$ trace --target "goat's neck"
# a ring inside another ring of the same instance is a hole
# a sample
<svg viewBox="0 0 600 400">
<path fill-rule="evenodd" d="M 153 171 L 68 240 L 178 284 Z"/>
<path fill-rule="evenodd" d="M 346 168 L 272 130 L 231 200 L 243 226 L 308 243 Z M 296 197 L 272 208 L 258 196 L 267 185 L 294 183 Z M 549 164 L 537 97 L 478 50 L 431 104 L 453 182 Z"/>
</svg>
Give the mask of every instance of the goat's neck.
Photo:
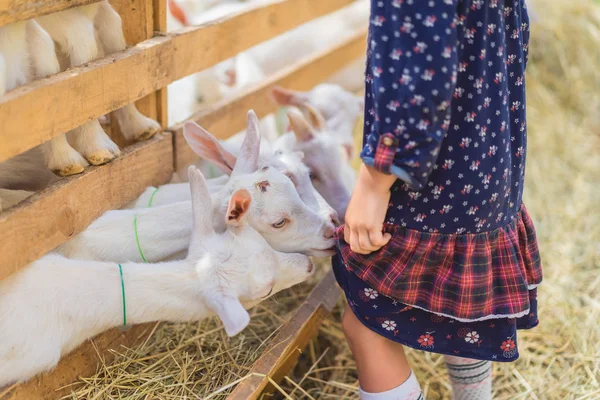
<svg viewBox="0 0 600 400">
<path fill-rule="evenodd" d="M 137 221 L 137 230 L 141 248 L 147 260 L 152 261 L 164 260 L 186 251 L 189 245 L 189 241 L 192 230 L 192 216 L 191 201 L 183 201 L 169 205 L 147 209 L 139 209 L 135 210 Z"/>
<path fill-rule="evenodd" d="M 122 264 L 123 276 L 127 308 L 127 317 L 128 323 L 135 324 L 156 321 L 170 321 L 174 322 L 197 321 L 209 315 L 201 295 L 205 289 L 195 270 L 195 263 L 188 260 L 183 260 L 149 265 L 134 263 Z M 117 296 L 115 309 L 117 317 L 116 321 L 118 326 L 122 322 L 121 301 L 121 296 Z M 120 279 L 116 283 L 118 288 Z M 110 280 L 114 282 L 114 277 Z"/>
<path fill-rule="evenodd" d="M 45 273 L 65 277 L 66 289 L 49 288 L 57 296 L 63 297 L 53 302 L 51 307 L 63 306 L 62 312 L 74 331 L 79 330 L 84 339 L 103 331 L 123 324 L 123 291 L 125 295 L 127 324 L 136 324 L 155 321 L 171 321 L 175 322 L 199 320 L 209 315 L 200 294 L 205 290 L 202 282 L 210 279 L 200 280 L 195 270 L 195 264 L 189 260 L 175 261 L 155 264 L 133 263 L 121 263 L 124 289 L 122 289 L 119 267 L 117 263 L 86 262 L 61 258 L 55 263 L 40 265 L 38 271 L 32 271 L 34 278 L 40 269 L 46 269 Z M 43 259 L 33 264 L 43 263 Z M 66 297 L 71 297 L 71 301 L 66 301 Z M 69 285 L 68 280 L 73 280 Z"/>
</svg>

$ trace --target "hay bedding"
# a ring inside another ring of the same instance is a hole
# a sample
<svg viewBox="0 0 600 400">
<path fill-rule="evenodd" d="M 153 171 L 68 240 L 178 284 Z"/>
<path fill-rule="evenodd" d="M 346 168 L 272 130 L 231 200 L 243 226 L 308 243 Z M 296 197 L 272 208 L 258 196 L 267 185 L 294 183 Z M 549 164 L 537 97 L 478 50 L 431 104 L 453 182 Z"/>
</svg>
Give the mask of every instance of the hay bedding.
<svg viewBox="0 0 600 400">
<path fill-rule="evenodd" d="M 537 19 L 533 26 L 527 79 L 528 97 L 529 153 L 525 200 L 536 225 L 545 266 L 545 278 L 540 290 L 540 327 L 519 333 L 521 358 L 515 364 L 496 364 L 494 374 L 494 399 L 600 399 L 600 10 L 593 0 L 539 0 L 533 2 Z M 73 386 L 72 399 L 144 399 L 225 398 L 234 383 L 244 379 L 253 361 L 260 355 L 269 339 L 310 291 L 314 281 L 289 290 L 255 308 L 250 328 L 229 341 L 217 321 L 211 320 L 196 324 L 161 324 L 148 341 L 135 349 L 124 349 L 112 364 L 103 366 L 96 375 Z M 340 324 L 341 304 L 322 326 L 318 339 L 312 342 L 293 373 L 281 384 L 281 391 L 274 397 L 300 399 L 358 399 L 355 365 L 344 339 Z M 450 388 L 441 356 L 410 350 L 409 357 L 429 400 L 450 398 Z"/>
</svg>

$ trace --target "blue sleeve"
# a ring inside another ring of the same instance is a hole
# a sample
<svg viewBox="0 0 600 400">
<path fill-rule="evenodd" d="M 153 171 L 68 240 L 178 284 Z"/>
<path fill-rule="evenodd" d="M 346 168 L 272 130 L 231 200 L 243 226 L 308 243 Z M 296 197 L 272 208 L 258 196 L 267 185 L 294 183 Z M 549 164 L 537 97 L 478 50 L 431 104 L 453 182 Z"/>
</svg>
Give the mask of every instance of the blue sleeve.
<svg viewBox="0 0 600 400">
<path fill-rule="evenodd" d="M 365 104 L 365 128 L 366 138 L 361 156 L 363 162 L 385 173 L 392 174 L 407 182 L 414 191 L 424 187 L 436 162 L 440 147 L 449 125 L 451 100 L 456 82 L 457 64 L 457 0 L 372 0 L 367 57 Z"/>
</svg>

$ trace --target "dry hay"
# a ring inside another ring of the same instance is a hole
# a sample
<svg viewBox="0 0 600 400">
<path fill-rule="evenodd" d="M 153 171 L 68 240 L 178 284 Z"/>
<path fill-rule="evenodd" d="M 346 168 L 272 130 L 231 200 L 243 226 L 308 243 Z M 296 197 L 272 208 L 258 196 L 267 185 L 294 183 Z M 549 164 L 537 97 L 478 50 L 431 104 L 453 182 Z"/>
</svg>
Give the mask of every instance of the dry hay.
<svg viewBox="0 0 600 400">
<path fill-rule="evenodd" d="M 537 21 L 533 26 L 527 80 L 528 100 L 529 152 L 525 201 L 536 225 L 544 263 L 545 279 L 539 290 L 541 324 L 536 329 L 519 333 L 521 358 L 513 364 L 495 364 L 494 399 L 600 399 L 600 184 L 600 21 L 600 12 L 591 0 L 540 0 L 534 2 Z M 227 339 L 218 322 L 211 320 L 198 324 L 161 324 L 148 341 L 135 349 L 124 349 L 111 365 L 104 365 L 96 375 L 72 387 L 73 394 L 67 398 L 90 399 L 165 399 L 198 398 L 224 398 L 234 384 L 245 378 L 252 363 L 264 349 L 268 341 L 310 290 L 313 284 L 305 284 L 278 295 L 255 309 L 250 328 L 234 339 Z M 297 399 L 358 399 L 355 365 L 343 338 L 339 307 L 321 326 L 319 338 L 311 343 L 293 374 L 281 384 L 285 393 L 276 396 Z M 408 355 L 428 399 L 450 399 L 450 388 L 441 358 L 436 355 L 410 350 Z"/>
<path fill-rule="evenodd" d="M 135 348 L 122 348 L 111 364 L 101 366 L 96 375 L 90 378 L 82 378 L 70 387 L 71 393 L 63 399 L 166 399 L 201 398 L 224 399 L 234 385 L 246 377 L 252 364 L 262 353 L 280 327 L 305 298 L 327 269 L 326 263 L 320 263 L 319 271 L 311 281 L 294 287 L 276 295 L 252 309 L 250 326 L 233 338 L 227 338 L 220 322 L 214 317 L 198 323 L 158 324 L 145 342 Z"/>
</svg>

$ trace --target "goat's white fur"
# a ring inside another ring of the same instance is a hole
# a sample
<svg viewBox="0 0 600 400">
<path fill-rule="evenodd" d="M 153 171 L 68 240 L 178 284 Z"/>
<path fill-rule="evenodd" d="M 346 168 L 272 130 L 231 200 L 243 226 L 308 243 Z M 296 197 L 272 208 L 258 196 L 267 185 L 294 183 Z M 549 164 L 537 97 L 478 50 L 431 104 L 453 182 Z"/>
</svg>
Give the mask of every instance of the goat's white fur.
<svg viewBox="0 0 600 400">
<path fill-rule="evenodd" d="M 156 264 L 122 263 L 128 322 L 134 324 L 161 320 L 178 322 L 199 320 L 215 314 L 221 319 L 228 335 L 232 336 L 240 332 L 249 322 L 249 315 L 245 310 L 274 293 L 309 278 L 314 269 L 307 256 L 279 253 L 270 248 L 257 232 L 244 223 L 244 215 L 249 203 L 239 202 L 238 214 L 228 211 L 229 227 L 222 233 L 216 233 L 209 222 L 212 218 L 209 194 L 201 174 L 197 171 L 191 173 L 193 231 L 187 258 L 181 261 Z M 52 369 L 63 355 L 71 351 L 84 341 L 110 328 L 118 326 L 123 322 L 123 311 L 120 274 L 117 264 L 89 261 L 71 260 L 55 255 L 48 255 L 7 278 L 0 281 L 0 387 L 15 382 L 24 381 L 41 372 Z M 237 192 L 231 198 L 232 204 Z"/>
<path fill-rule="evenodd" d="M 248 118 L 248 132 L 230 178 L 220 190 L 213 194 L 215 228 L 219 231 L 224 229 L 222 216 L 227 209 L 227 199 L 233 191 L 245 189 L 253 198 L 248 217 L 249 224 L 260 233 L 275 250 L 288 252 L 299 252 L 316 256 L 332 255 L 334 226 L 333 215 L 315 211 L 307 206 L 300 198 L 291 180 L 276 169 L 260 167 L 259 160 L 260 137 L 258 131 L 258 122 L 254 113 L 250 112 Z M 191 229 L 189 201 L 145 209 L 108 211 L 85 230 L 56 249 L 59 253 L 71 258 L 115 261 L 142 260 L 137 246 L 133 224 L 136 215 L 139 240 L 146 259 L 153 261 L 176 257 L 185 250 Z M 185 136 L 191 139 L 200 127 L 187 124 Z M 277 226 L 280 221 L 285 221 L 281 226 Z"/>
<path fill-rule="evenodd" d="M 325 122 L 316 109 L 305 105 L 320 121 L 316 126 L 312 126 L 297 109 L 290 107 L 287 112 L 293 130 L 283 135 L 272 145 L 275 152 L 298 151 L 304 154 L 303 161 L 311 172 L 312 183 L 316 189 L 338 214 L 342 221 L 355 183 L 356 175 L 349 163 L 345 149 L 340 144 L 334 135 L 328 132 Z"/>
</svg>

